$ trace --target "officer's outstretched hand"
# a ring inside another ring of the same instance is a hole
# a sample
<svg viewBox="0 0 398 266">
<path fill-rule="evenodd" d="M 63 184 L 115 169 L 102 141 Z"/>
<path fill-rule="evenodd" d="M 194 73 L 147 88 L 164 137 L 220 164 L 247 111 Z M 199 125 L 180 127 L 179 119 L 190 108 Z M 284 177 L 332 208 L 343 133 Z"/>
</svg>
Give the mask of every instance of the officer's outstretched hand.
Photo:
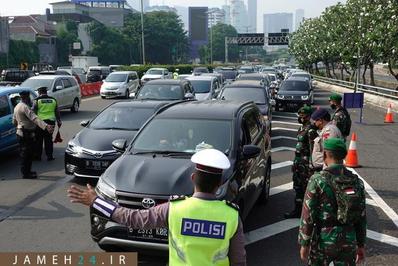
<svg viewBox="0 0 398 266">
<path fill-rule="evenodd" d="M 301 246 L 300 253 L 300 257 L 302 261 L 303 261 L 306 265 L 308 261 L 309 251 L 309 247 L 307 246 Z"/>
<path fill-rule="evenodd" d="M 46 128 L 46 129 L 51 135 L 54 131 L 54 128 L 56 128 L 52 125 L 47 125 Z"/>
<path fill-rule="evenodd" d="M 80 203 L 84 205 L 91 206 L 95 199 L 96 199 L 97 195 L 94 189 L 88 183 L 87 185 L 87 189 L 82 189 L 73 185 L 67 190 L 68 196 L 69 197 L 71 202 L 74 203 Z"/>
</svg>

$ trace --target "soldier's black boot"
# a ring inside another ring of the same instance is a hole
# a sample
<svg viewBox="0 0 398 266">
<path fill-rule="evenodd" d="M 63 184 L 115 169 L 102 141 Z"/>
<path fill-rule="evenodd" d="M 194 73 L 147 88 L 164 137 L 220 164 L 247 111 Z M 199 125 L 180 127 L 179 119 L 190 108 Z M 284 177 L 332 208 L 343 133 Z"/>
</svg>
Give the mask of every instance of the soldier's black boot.
<svg viewBox="0 0 398 266">
<path fill-rule="evenodd" d="M 301 216 L 302 204 L 300 203 L 295 203 L 295 208 L 290 212 L 284 214 L 284 216 L 286 219 L 295 218 L 300 218 Z"/>
</svg>

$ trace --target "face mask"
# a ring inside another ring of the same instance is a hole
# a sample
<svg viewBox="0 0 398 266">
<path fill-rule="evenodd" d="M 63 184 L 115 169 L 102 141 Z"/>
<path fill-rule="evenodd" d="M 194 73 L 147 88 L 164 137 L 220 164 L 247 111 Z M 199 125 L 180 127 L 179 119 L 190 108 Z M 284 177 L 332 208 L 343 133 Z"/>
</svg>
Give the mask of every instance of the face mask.
<svg viewBox="0 0 398 266">
<path fill-rule="evenodd" d="M 335 110 L 336 109 L 336 105 L 334 104 L 332 104 L 330 105 L 331 109 Z"/>
</svg>

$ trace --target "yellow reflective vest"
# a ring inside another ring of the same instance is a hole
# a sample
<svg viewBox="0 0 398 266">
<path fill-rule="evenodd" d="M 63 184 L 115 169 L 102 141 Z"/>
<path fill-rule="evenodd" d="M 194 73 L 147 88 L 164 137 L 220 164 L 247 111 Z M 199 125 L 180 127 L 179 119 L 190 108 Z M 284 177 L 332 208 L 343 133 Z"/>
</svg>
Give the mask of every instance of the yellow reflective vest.
<svg viewBox="0 0 398 266">
<path fill-rule="evenodd" d="M 192 266 L 215 265 L 229 265 L 228 253 L 230 241 L 236 232 L 238 227 L 239 214 L 237 210 L 227 205 L 225 201 L 213 200 L 206 200 L 192 197 L 180 200 L 170 201 L 168 220 L 169 228 L 169 264 L 173 266 L 178 265 Z"/>
<path fill-rule="evenodd" d="M 47 98 L 41 98 L 37 99 L 37 116 L 42 120 L 50 120 L 54 121 L 56 120 L 55 111 L 56 113 L 57 104 L 56 100 L 53 98 L 49 97 Z"/>
</svg>

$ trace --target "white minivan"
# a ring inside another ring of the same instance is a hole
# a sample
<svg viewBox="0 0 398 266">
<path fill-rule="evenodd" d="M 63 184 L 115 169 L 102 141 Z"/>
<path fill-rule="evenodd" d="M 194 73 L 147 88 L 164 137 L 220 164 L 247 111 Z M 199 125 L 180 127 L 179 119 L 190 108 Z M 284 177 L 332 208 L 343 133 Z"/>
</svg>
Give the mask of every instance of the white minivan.
<svg viewBox="0 0 398 266">
<path fill-rule="evenodd" d="M 81 96 L 80 87 L 77 81 L 73 76 L 59 75 L 39 75 L 28 79 L 21 84 L 21 87 L 27 87 L 31 88 L 36 91 L 41 87 L 47 87 L 47 91 L 48 95 L 55 98 L 57 102 L 59 109 L 68 109 L 70 108 L 72 112 L 78 112 L 81 101 Z"/>
<path fill-rule="evenodd" d="M 138 89 L 140 84 L 137 72 L 133 71 L 116 71 L 109 74 L 101 86 L 100 92 L 101 98 L 112 97 L 120 97 L 129 98 L 131 93 L 135 93 Z"/>
</svg>

